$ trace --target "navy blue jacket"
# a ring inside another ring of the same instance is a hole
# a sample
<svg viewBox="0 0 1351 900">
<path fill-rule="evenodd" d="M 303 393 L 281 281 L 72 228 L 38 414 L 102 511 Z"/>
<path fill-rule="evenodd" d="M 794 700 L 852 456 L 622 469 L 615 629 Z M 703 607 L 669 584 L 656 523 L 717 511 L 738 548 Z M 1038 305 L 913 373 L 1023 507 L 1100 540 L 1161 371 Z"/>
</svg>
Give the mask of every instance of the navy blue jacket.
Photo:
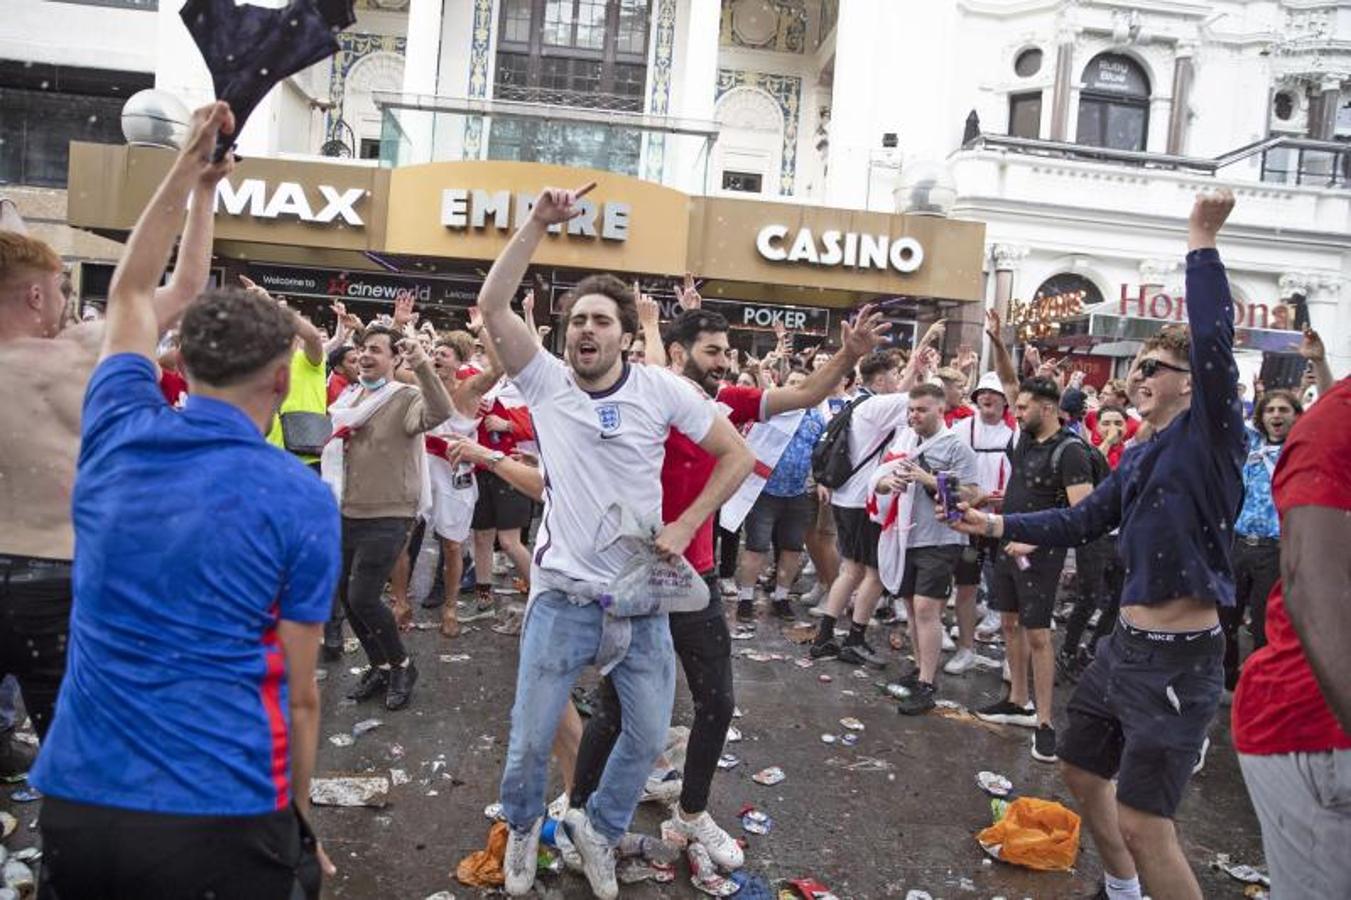
<svg viewBox="0 0 1351 900">
<path fill-rule="evenodd" d="M 1243 502 L 1242 467 L 1247 456 L 1243 415 L 1237 393 L 1238 373 L 1233 356 L 1234 309 L 1226 274 L 1216 249 L 1190 251 L 1187 258 L 1186 301 L 1191 339 L 1192 392 L 1190 406 L 1150 440 L 1125 452 L 1118 468 L 1081 503 L 1073 507 L 1005 517 L 1004 538 L 1041 546 L 1073 546 L 1087 543 L 1119 526 L 1118 550 L 1126 573 L 1121 605 L 1155 604 L 1185 596 L 1195 596 L 1233 607 L 1235 592 L 1231 560 L 1233 525 Z"/>
</svg>

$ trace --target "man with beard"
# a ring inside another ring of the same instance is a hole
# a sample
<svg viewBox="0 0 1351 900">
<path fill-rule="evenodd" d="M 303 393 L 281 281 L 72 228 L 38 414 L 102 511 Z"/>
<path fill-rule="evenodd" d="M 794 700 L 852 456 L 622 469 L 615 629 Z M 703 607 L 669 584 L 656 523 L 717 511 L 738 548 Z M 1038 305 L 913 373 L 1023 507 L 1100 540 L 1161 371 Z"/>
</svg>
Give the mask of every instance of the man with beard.
<svg viewBox="0 0 1351 900">
<path fill-rule="evenodd" d="M 1238 682 L 1240 671 L 1239 632 L 1246 613 L 1250 615 L 1254 650 L 1266 646 L 1265 615 L 1267 597 L 1279 577 L 1280 559 L 1279 518 L 1272 499 L 1272 478 L 1291 428 L 1304 411 L 1298 399 L 1288 389 L 1264 392 L 1254 407 L 1253 424 L 1246 427 L 1248 454 L 1243 470 L 1244 494 L 1243 506 L 1235 523 L 1234 552 L 1235 606 L 1221 610 L 1221 622 L 1225 635 L 1225 699 L 1230 700 Z"/>
<path fill-rule="evenodd" d="M 75 545 L 70 506 L 79 445 L 82 402 L 87 381 L 97 361 L 105 327 L 100 321 L 68 326 L 63 317 L 71 290 L 58 254 L 45 243 L 11 229 L 0 231 L 0 371 L 4 371 L 8 389 L 0 410 L 0 612 L 7 624 L 0 638 L 0 675 L 11 673 L 17 676 L 28 712 L 40 737 L 46 733 L 65 665 L 67 632 L 71 609 L 71 562 Z M 161 332 L 177 321 L 187 305 L 206 285 L 211 255 L 215 185 L 225 170 L 212 168 L 192 187 L 190 209 L 170 284 L 155 291 L 153 309 Z"/>
<path fill-rule="evenodd" d="M 1146 342 L 1131 374 L 1138 409 L 1155 433 L 1125 455 L 1117 469 L 1076 507 L 1004 517 L 967 509 L 959 529 L 1046 547 L 1081 545 L 1120 525 L 1119 551 L 1127 574 L 1117 628 L 1089 665 L 1067 707 L 1069 725 L 1059 750 L 1066 782 L 1077 798 L 1103 861 L 1109 900 L 1139 900 L 1142 879 L 1157 900 L 1200 900 L 1201 890 L 1180 846 L 1173 819 L 1223 693 L 1223 639 L 1217 608 L 1235 605 L 1231 553 L 1232 518 L 1240 507 L 1246 447 L 1233 350 L 1234 308 L 1225 271 L 1215 247 L 1216 237 L 1234 205 L 1233 193 L 1226 190 L 1198 197 L 1190 216 L 1186 282 L 1187 328 L 1167 327 Z"/>
<path fill-rule="evenodd" d="M 741 848 L 706 812 L 708 796 L 734 709 L 730 640 L 714 566 L 712 516 L 703 515 L 684 556 L 705 579 L 712 599 L 708 607 L 697 612 L 670 614 L 670 628 L 675 650 L 686 673 L 693 700 L 694 712 L 682 784 L 673 777 L 648 789 L 680 794 L 669 824 L 678 832 L 702 844 L 719 867 L 733 870 L 744 863 Z M 797 386 L 768 389 L 724 385 L 729 363 L 728 322 L 722 315 L 700 309 L 701 300 L 691 284 L 681 292 L 682 313 L 668 326 L 666 338 L 672 372 L 680 373 L 716 399 L 721 418 L 737 428 L 794 410 L 808 409 L 821 403 L 855 363 L 879 344 L 888 326 L 868 307 L 861 312 L 857 324 L 841 323 L 842 349 Z M 675 524 L 699 509 L 697 501 L 714 481 L 716 460 L 682 429 L 675 429 L 667 439 L 661 473 L 663 521 Z M 606 761 L 628 727 L 628 712 L 622 709 L 616 685 L 607 681 L 601 691 L 601 704 L 584 734 L 574 786 L 573 805 L 585 801 L 607 768 Z"/>
<path fill-rule="evenodd" d="M 515 701 L 501 796 L 510 831 L 505 861 L 507 892 L 515 897 L 529 892 L 534 881 L 551 743 L 574 681 L 583 667 L 594 663 L 611 678 L 622 704 L 624 728 L 586 809 L 570 809 L 562 822 L 581 856 L 594 894 L 605 899 L 618 896 L 613 847 L 628 827 L 649 772 L 663 748 L 673 703 L 675 676 L 670 627 L 665 613 L 618 618 L 597 602 L 636 552 L 630 540 L 604 540 L 617 511 L 641 521 L 658 521 L 662 504 L 660 474 L 663 444 L 673 427 L 694 440 L 716 460 L 710 477 L 683 515 L 664 524 L 653 542 L 662 557 L 679 558 L 696 533 L 749 473 L 754 459 L 730 423 L 687 382 L 657 366 L 629 366 L 622 357 L 639 330 L 636 302 L 631 290 L 611 275 L 585 277 L 564 299 L 566 365 L 543 350 L 509 304 L 549 226 L 564 224 L 583 212 L 577 203 L 595 184 L 576 191 L 546 189 L 491 270 L 478 298 L 484 322 L 504 367 L 532 410 L 544 477 L 544 511 L 531 572 L 531 600 L 523 626 Z"/>
</svg>

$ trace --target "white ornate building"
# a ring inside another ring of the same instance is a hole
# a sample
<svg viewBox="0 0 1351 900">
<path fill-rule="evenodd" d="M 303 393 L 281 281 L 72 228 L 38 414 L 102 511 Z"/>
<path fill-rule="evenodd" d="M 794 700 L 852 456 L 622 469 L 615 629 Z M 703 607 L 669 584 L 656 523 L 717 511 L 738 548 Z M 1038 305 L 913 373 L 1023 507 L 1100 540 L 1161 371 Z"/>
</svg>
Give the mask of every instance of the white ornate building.
<svg viewBox="0 0 1351 900">
<path fill-rule="evenodd" d="M 1273 308 L 1295 297 L 1328 341 L 1338 373 L 1351 369 L 1351 154 L 1351 58 L 1351 2 L 1341 0 L 1222 0 L 1218 2 L 1083 0 L 385 0 L 358 0 L 358 23 L 340 36 L 340 54 L 289 80 L 254 114 L 241 138 L 241 152 L 258 156 L 342 155 L 383 159 L 383 164 L 483 158 L 553 162 L 621 171 L 697 194 L 719 194 L 877 211 L 937 211 L 987 222 L 986 284 L 991 303 L 1068 291 L 1119 304 L 1121 295 L 1181 294 L 1185 216 L 1195 191 L 1219 184 L 1234 188 L 1240 200 L 1223 249 L 1240 300 Z M 211 97 L 207 74 L 178 16 L 179 0 L 6 0 L 6 27 L 0 33 L 0 87 L 11 88 L 6 61 L 139 72 L 191 104 Z M 26 170 L 0 152 L 0 181 Z M 966 313 L 965 337 L 979 335 L 974 312 Z"/>
</svg>

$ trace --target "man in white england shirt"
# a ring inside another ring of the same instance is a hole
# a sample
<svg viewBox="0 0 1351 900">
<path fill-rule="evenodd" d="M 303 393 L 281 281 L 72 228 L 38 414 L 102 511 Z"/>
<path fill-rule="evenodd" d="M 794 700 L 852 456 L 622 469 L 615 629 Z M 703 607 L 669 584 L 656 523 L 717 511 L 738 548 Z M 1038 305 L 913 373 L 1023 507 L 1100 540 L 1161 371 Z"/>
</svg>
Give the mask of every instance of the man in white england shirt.
<svg viewBox="0 0 1351 900">
<path fill-rule="evenodd" d="M 584 809 L 570 810 L 563 823 L 583 859 L 585 872 L 597 898 L 617 897 L 613 846 L 628 827 L 647 777 L 663 746 L 674 700 L 675 662 L 667 614 L 624 618 L 630 637 L 617 659 L 596 657 L 614 620 L 578 590 L 566 591 L 549 585 L 604 586 L 612 583 L 634 551 L 625 540 L 598 550 L 600 527 L 618 503 L 639 517 L 660 521 L 663 447 L 669 431 L 677 428 L 718 459 L 709 483 L 683 516 L 663 526 L 654 541 L 659 554 L 678 559 L 698 529 L 730 496 L 753 467 L 754 458 L 729 421 L 691 383 L 657 366 L 628 366 L 622 356 L 639 329 L 633 292 L 612 275 L 585 278 L 565 299 L 566 364 L 544 351 L 509 305 L 526 272 L 531 258 L 550 225 L 562 225 L 582 212 L 577 202 L 593 185 L 574 192 L 547 188 L 490 272 L 478 299 L 484 322 L 505 369 L 532 410 L 544 479 L 544 512 L 532 565 L 532 595 L 522 634 L 515 703 L 501 797 L 510 832 L 505 862 L 507 894 L 520 896 L 533 887 L 551 744 L 573 683 L 583 667 L 595 663 L 607 671 L 621 699 L 624 727 L 599 785 Z"/>
</svg>

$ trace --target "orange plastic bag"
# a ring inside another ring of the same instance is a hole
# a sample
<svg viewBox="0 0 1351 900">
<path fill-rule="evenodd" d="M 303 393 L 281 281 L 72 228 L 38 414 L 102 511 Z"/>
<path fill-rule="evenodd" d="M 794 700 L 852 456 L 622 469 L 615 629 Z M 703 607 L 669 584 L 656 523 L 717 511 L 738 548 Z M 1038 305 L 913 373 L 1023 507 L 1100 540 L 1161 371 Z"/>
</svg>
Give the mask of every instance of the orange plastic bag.
<svg viewBox="0 0 1351 900">
<path fill-rule="evenodd" d="M 993 858 L 1039 870 L 1068 870 L 1075 864 L 1079 847 L 1081 821 L 1079 816 L 1059 803 L 1026 797 L 1021 797 L 1008 804 L 1004 817 L 976 835 L 980 844 Z"/>
<path fill-rule="evenodd" d="M 505 883 L 504 860 L 508 837 L 508 826 L 504 823 L 494 823 L 490 830 L 486 849 L 471 854 L 460 862 L 455 873 L 457 879 L 464 884 L 475 887 L 499 887 Z"/>
</svg>

